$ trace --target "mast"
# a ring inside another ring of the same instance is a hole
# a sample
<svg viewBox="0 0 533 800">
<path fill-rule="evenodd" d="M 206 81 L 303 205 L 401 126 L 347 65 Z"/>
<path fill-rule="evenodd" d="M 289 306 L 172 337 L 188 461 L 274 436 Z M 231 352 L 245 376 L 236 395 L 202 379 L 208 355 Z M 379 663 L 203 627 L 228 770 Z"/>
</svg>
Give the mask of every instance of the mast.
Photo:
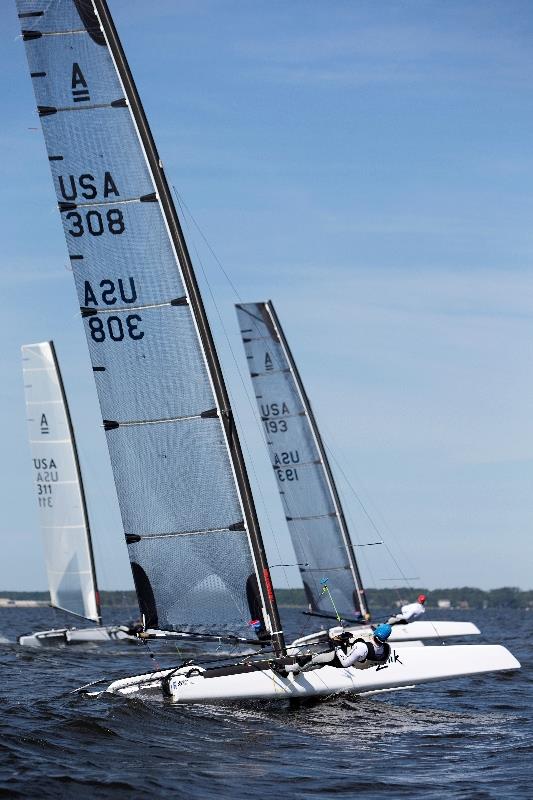
<svg viewBox="0 0 533 800">
<path fill-rule="evenodd" d="M 59 386 L 71 441 L 72 449 L 78 481 L 78 485 L 81 499 L 81 504 L 84 522 L 87 535 L 87 544 L 98 619 L 96 624 L 101 624 L 102 620 L 100 597 L 97 581 L 96 570 L 88 511 L 84 486 L 77 446 L 69 406 L 66 395 L 61 372 L 58 361 L 54 343 L 53 341 L 49 341 L 50 349 L 55 369 L 57 374 Z"/>
<path fill-rule="evenodd" d="M 359 570 L 345 517 L 336 485 L 316 419 L 301 379 L 299 372 L 273 305 L 272 301 L 265 302 L 265 308 L 270 317 L 274 331 L 282 347 L 291 370 L 317 447 L 325 473 L 329 490 L 332 497 L 341 532 L 356 590 L 362 616 L 369 614 L 364 588 Z"/>
</svg>

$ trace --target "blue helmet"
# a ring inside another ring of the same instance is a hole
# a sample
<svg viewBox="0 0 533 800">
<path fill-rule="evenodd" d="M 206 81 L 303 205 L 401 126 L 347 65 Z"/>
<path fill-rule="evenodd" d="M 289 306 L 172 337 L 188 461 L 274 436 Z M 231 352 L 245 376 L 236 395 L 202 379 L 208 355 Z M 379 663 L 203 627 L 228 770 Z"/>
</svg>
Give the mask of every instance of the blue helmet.
<svg viewBox="0 0 533 800">
<path fill-rule="evenodd" d="M 374 631 L 374 637 L 378 639 L 379 641 L 384 642 L 388 639 L 392 632 L 392 628 L 390 624 L 386 623 L 382 623 L 377 626 Z"/>
</svg>

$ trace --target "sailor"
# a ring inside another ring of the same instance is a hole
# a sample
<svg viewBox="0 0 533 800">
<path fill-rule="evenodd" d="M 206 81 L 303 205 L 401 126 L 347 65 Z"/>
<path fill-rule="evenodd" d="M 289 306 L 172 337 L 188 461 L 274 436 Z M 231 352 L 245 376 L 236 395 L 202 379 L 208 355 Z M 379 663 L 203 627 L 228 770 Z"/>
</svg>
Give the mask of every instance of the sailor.
<svg viewBox="0 0 533 800">
<path fill-rule="evenodd" d="M 392 630 L 391 626 L 387 623 L 382 623 L 376 627 L 371 638 L 367 639 L 362 638 L 357 638 L 350 633 L 348 641 L 344 632 L 340 637 L 341 643 L 335 646 L 335 658 L 333 664 L 346 668 L 360 663 L 362 664 L 367 662 L 380 663 L 386 662 L 390 654 L 390 647 L 387 642 Z M 330 638 L 335 642 L 334 636 Z"/>
<path fill-rule="evenodd" d="M 339 626 L 332 628 L 328 631 L 328 638 L 329 650 L 323 653 L 319 653 L 305 659 L 305 671 L 327 665 L 342 668 L 358 665 L 370 666 L 386 662 L 390 654 L 390 647 L 387 642 L 392 630 L 391 626 L 387 623 L 382 623 L 376 627 L 372 634 L 364 638 Z M 304 665 L 302 656 L 297 660 L 300 667 Z"/>
<path fill-rule="evenodd" d="M 129 636 L 137 636 L 144 631 L 144 626 L 142 620 L 131 621 L 127 626 L 122 627 Z"/>
<path fill-rule="evenodd" d="M 409 604 L 403 605 L 399 614 L 390 617 L 388 620 L 388 625 L 405 624 L 410 623 L 425 613 L 424 604 L 427 599 L 426 595 L 420 594 L 418 597 L 416 602 Z"/>
</svg>

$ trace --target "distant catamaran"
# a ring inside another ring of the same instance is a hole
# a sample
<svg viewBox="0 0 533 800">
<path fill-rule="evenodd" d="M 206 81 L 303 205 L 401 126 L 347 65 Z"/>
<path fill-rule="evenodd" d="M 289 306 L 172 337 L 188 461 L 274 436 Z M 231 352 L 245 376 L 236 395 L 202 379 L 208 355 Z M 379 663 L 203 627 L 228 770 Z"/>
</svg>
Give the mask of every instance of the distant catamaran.
<svg viewBox="0 0 533 800">
<path fill-rule="evenodd" d="M 29 646 L 104 641 L 128 638 L 127 626 L 103 626 L 86 500 L 72 422 L 53 341 L 22 346 L 22 358 L 28 429 L 32 457 L 34 484 L 43 537 L 51 605 L 76 617 L 94 622 L 95 626 L 88 628 L 58 628 L 20 636 L 18 640 L 20 644 Z"/>
<path fill-rule="evenodd" d="M 311 613 L 317 616 L 335 619 L 338 613 L 347 622 L 354 621 L 364 624 L 371 619 L 363 583 L 340 498 L 318 425 L 292 353 L 272 301 L 235 305 L 243 343 L 268 450 Z M 479 634 L 479 629 L 470 622 L 422 621 L 394 627 L 390 641 L 415 640 Z M 318 632 L 298 641 L 310 641 L 326 636 L 325 632 Z"/>
<path fill-rule="evenodd" d="M 231 642 L 248 641 L 267 648 L 266 659 L 245 658 L 211 668 L 184 662 L 172 668 L 113 681 L 106 691 L 130 695 L 147 689 L 182 703 L 255 698 L 281 698 L 394 687 L 459 675 L 518 668 L 518 661 L 503 647 L 408 648 L 401 664 L 394 660 L 384 669 L 338 669 L 328 666 L 296 675 L 290 668 L 295 658 L 287 652 L 263 542 L 233 414 L 197 282 L 163 168 L 121 45 L 106 0 L 17 0 L 25 45 L 86 332 L 137 594 L 145 628 L 159 629 L 162 635 L 212 635 Z"/>
</svg>

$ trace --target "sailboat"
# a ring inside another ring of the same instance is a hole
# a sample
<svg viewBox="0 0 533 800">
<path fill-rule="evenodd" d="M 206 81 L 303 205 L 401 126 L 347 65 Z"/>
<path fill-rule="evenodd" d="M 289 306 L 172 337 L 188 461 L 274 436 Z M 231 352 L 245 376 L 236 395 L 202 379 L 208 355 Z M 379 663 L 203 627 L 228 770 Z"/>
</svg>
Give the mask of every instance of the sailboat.
<svg viewBox="0 0 533 800">
<path fill-rule="evenodd" d="M 249 370 L 270 456 L 311 615 L 318 617 L 357 622 L 355 629 L 361 635 L 370 619 L 370 611 L 348 527 L 337 488 L 317 422 L 285 335 L 272 301 L 235 305 Z M 394 625 L 390 641 L 399 642 L 480 634 L 477 626 L 469 622 L 431 621 L 415 621 L 407 625 Z M 296 640 L 295 644 L 308 644 L 327 638 L 327 631 L 319 631 Z"/>
<path fill-rule="evenodd" d="M 96 623 L 91 627 L 66 627 L 41 631 L 19 636 L 17 642 L 24 646 L 34 646 L 111 641 L 128 638 L 135 641 L 128 633 L 128 626 L 103 625 L 87 507 L 76 443 L 70 413 L 54 344 L 50 341 L 22 346 L 23 373 L 29 438 L 32 455 L 34 484 L 43 537 L 51 606 L 77 618 Z"/>
<path fill-rule="evenodd" d="M 439 648 L 407 648 L 402 663 L 394 657 L 382 670 L 326 667 L 299 673 L 287 672 L 295 658 L 288 654 L 263 541 L 236 426 L 206 313 L 165 174 L 106 0 L 17 0 L 24 40 L 94 372 L 128 550 L 144 628 L 160 631 L 160 635 L 212 635 L 224 641 L 254 643 L 263 657 L 245 655 L 230 664 L 211 668 L 189 662 L 167 669 L 112 681 L 104 691 L 128 695 L 149 690 L 181 704 L 233 699 L 301 697 L 399 686 L 450 677 L 520 667 L 513 655 L 499 645 Z"/>
</svg>

